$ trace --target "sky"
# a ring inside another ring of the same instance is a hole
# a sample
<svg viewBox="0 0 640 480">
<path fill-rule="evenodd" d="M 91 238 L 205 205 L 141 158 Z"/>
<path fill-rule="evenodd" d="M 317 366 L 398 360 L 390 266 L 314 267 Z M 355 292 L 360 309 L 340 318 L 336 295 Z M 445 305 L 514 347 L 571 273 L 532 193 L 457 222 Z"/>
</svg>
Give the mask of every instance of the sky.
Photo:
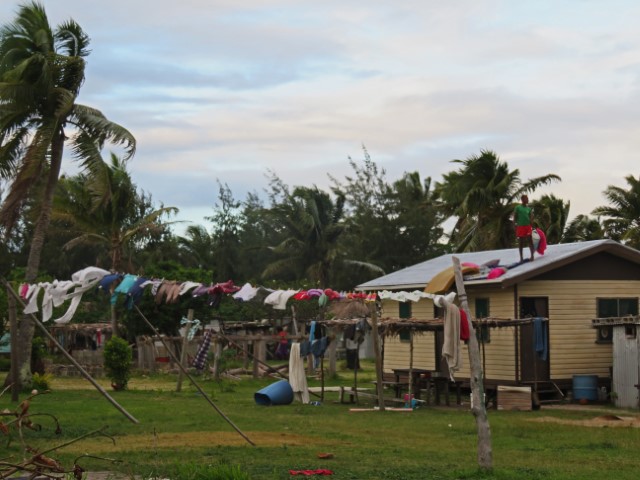
<svg viewBox="0 0 640 480">
<path fill-rule="evenodd" d="M 72 18 L 92 37 L 84 87 L 77 102 L 99 109 L 109 118 L 127 128 L 137 138 L 137 153 L 128 166 L 135 183 L 158 203 L 179 208 L 179 229 L 191 224 L 210 225 L 204 218 L 213 214 L 219 191 L 217 182 L 228 185 L 236 199 L 244 200 L 248 191 L 263 195 L 271 171 L 288 185 L 330 188 L 330 175 L 340 180 L 353 173 L 348 159 L 362 163 L 364 146 L 390 182 L 411 171 L 436 181 L 459 166 L 450 162 L 493 150 L 512 169 L 519 169 L 522 181 L 554 172 L 563 180 L 530 195 L 531 200 L 550 193 L 571 202 L 570 218 L 608 203 L 602 193 L 610 184 L 626 188 L 625 175 L 639 176 L 640 132 L 640 2 L 629 0 L 455 0 L 448 2 L 428 0 L 326 0 L 322 2 L 302 0 L 144 0 L 42 0 L 52 26 Z M 0 24 L 11 23 L 21 1 L 5 0 L 0 3 Z M 68 159 L 62 170 L 73 174 L 75 167 Z"/>
</svg>

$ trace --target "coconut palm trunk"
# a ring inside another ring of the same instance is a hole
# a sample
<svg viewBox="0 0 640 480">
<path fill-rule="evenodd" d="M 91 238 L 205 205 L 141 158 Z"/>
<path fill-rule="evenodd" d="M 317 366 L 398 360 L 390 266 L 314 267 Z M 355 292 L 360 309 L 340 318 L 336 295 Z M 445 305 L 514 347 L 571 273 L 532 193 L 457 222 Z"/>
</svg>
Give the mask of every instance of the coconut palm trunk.
<svg viewBox="0 0 640 480">
<path fill-rule="evenodd" d="M 51 162 L 43 199 L 31 242 L 25 275 L 25 282 L 31 284 L 36 281 L 46 234 L 50 222 L 54 193 L 61 167 L 64 142 L 64 133 L 61 128 L 59 132 L 53 139 L 51 153 Z M 18 350 L 17 358 L 18 362 L 19 386 L 23 387 L 31 385 L 31 365 L 32 341 L 35 329 L 35 325 L 29 315 L 23 315 L 18 325 L 16 345 Z"/>
</svg>

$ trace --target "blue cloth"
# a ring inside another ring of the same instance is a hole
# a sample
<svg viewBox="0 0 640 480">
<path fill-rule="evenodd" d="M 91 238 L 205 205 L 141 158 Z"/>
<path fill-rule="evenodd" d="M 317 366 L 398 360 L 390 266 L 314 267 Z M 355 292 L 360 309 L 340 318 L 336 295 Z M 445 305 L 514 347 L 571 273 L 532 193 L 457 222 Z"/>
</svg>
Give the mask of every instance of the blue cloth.
<svg viewBox="0 0 640 480">
<path fill-rule="evenodd" d="M 113 282 L 122 278 L 122 274 L 110 274 L 105 276 L 101 279 L 97 288 L 102 290 L 105 292 L 109 292 L 111 286 Z"/>
<path fill-rule="evenodd" d="M 303 340 L 305 341 L 300 342 L 300 355 L 301 357 L 305 357 L 311 353 L 311 344 L 312 343 L 307 340 Z"/>
<path fill-rule="evenodd" d="M 312 321 L 311 323 L 309 336 L 309 340 L 312 344 L 315 339 L 315 333 L 316 325 L 316 321 Z"/>
<path fill-rule="evenodd" d="M 314 357 L 314 368 L 318 368 L 320 363 L 320 359 L 323 357 L 328 345 L 329 341 L 328 337 L 322 337 L 322 338 L 314 341 L 311 345 L 311 352 Z"/>
<path fill-rule="evenodd" d="M 127 293 L 127 298 L 126 305 L 128 309 L 132 309 L 135 304 L 139 303 L 144 293 L 144 288 L 140 286 L 149 279 L 142 277 L 138 277 L 134 283 L 129 289 Z"/>
<path fill-rule="evenodd" d="M 533 318 L 534 338 L 534 348 L 536 353 L 540 359 L 546 361 L 548 354 L 548 345 L 547 330 L 545 327 L 544 319 L 540 317 Z"/>
</svg>

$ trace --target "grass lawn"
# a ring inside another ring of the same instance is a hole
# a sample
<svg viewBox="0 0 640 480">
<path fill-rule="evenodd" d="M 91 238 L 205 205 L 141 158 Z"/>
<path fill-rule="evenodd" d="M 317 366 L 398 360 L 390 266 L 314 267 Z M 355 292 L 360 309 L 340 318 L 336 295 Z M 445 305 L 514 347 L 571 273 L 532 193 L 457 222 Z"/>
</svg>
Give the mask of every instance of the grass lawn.
<svg viewBox="0 0 640 480">
<path fill-rule="evenodd" d="M 257 446 L 252 446 L 215 411 L 185 378 L 181 393 L 176 392 L 176 375 L 164 375 L 132 378 L 128 391 L 109 392 L 140 424 L 130 422 L 85 381 L 78 378 L 55 378 L 50 394 L 35 397 L 30 412 L 54 414 L 60 421 L 63 433 L 55 436 L 53 424 L 45 416 L 38 420 L 44 427 L 40 432 L 26 431 L 25 438 L 28 444 L 43 451 L 105 426 L 116 443 L 105 437 L 90 437 L 50 453 L 68 467 L 75 457 L 86 454 L 117 459 L 118 464 L 88 457 L 79 463 L 90 470 L 107 470 L 155 477 L 193 479 L 233 478 L 274 479 L 292 478 L 288 470 L 331 469 L 335 479 L 569 479 L 608 478 L 636 480 L 640 474 L 640 429 L 622 421 L 611 421 L 605 426 L 588 426 L 594 418 L 614 414 L 620 417 L 635 417 L 637 412 L 602 410 L 580 407 L 570 409 L 546 408 L 532 412 L 488 411 L 491 426 L 494 468 L 492 472 L 479 472 L 476 458 L 476 424 L 467 407 L 422 407 L 410 413 L 386 411 L 350 412 L 351 405 L 338 403 L 338 393 L 329 392 L 320 406 L 294 404 L 283 406 L 262 406 L 255 403 L 253 394 L 276 379 L 270 379 L 215 382 L 209 379 L 197 378 L 199 383 L 216 404 Z M 14 434 L 10 446 L 3 440 L 1 459 L 22 459 L 19 439 Z M 345 371 L 327 384 L 352 384 L 352 373 Z M 226 465 L 245 475 L 216 476 L 212 473 Z M 373 368 L 369 363 L 358 377 L 363 387 L 372 376 Z M 0 397 L 0 409 L 16 409 L 8 393 Z M 331 453 L 334 457 L 327 459 L 318 458 L 319 453 Z M 361 408 L 373 406 L 361 398 Z M 310 386 L 319 384 L 310 379 Z"/>
</svg>

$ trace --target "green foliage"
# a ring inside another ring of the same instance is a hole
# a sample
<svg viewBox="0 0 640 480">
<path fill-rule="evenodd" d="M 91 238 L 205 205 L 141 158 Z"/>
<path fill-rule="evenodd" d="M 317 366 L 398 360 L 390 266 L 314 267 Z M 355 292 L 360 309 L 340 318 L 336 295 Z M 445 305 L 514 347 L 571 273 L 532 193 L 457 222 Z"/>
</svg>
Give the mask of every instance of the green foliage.
<svg viewBox="0 0 640 480">
<path fill-rule="evenodd" d="M 445 212 L 457 220 L 450 238 L 455 251 L 478 251 L 513 247 L 515 239 L 515 231 L 512 217 L 515 206 L 519 203 L 521 195 L 532 193 L 538 188 L 561 179 L 557 175 L 549 174 L 522 182 L 519 169 L 511 170 L 506 162 L 501 161 L 495 152 L 483 149 L 479 155 L 473 155 L 464 160 L 451 161 L 462 166 L 457 170 L 443 175 L 443 182 L 436 184 L 436 193 L 441 201 Z"/>
<path fill-rule="evenodd" d="M 126 389 L 131 375 L 132 363 L 132 353 L 131 349 L 126 341 L 119 337 L 113 337 L 105 343 L 104 350 L 104 364 L 107 375 L 111 380 L 113 388 L 117 390 L 121 390 Z"/>
<path fill-rule="evenodd" d="M 203 465 L 192 462 L 186 463 L 178 463 L 169 469 L 168 474 L 169 478 L 174 478 L 184 480 L 250 480 L 252 477 L 239 466 L 229 464 L 224 462 L 213 465 Z"/>
<path fill-rule="evenodd" d="M 1 357 L 0 358 L 0 371 L 5 372 L 11 371 L 10 370 L 11 362 L 9 358 Z"/>
<path fill-rule="evenodd" d="M 595 208 L 591 214 L 604 217 L 602 224 L 606 233 L 607 237 L 621 242 L 633 248 L 640 249 L 640 176 L 637 178 L 632 175 L 629 175 L 624 178 L 628 185 L 628 189 L 612 185 L 609 185 L 603 193 L 609 204 Z"/>
<path fill-rule="evenodd" d="M 31 362 L 31 371 L 35 373 L 44 374 L 44 360 L 48 354 L 46 341 L 43 337 L 35 336 L 32 341 Z"/>
<path fill-rule="evenodd" d="M 51 390 L 51 383 L 53 379 L 53 375 L 49 373 L 44 373 L 42 374 L 38 373 L 34 373 L 32 377 L 32 388 L 36 389 L 40 391 Z"/>
</svg>

